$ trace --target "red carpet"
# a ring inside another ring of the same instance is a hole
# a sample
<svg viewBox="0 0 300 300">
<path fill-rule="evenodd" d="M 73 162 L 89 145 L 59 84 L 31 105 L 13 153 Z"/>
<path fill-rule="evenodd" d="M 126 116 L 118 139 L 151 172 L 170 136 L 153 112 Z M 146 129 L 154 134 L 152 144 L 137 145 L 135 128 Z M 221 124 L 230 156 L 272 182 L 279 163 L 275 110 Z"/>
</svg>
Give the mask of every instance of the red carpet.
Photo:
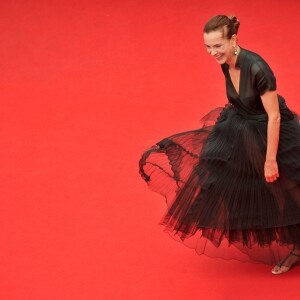
<svg viewBox="0 0 300 300">
<path fill-rule="evenodd" d="M 242 47 L 260 53 L 271 66 L 277 78 L 278 92 L 284 96 L 290 108 L 300 112 L 298 80 L 300 76 L 300 67 L 298 22 L 300 15 L 300 4 L 296 1 L 242 1 L 200 1 L 102 0 L 47 1 L 22 0 L 0 2 L 1 25 L 0 36 L 1 137 L 0 268 L 0 300 L 35 300 L 58 299 L 66 300 L 115 299 L 179 299 L 238 300 L 299 299 L 298 290 L 300 267 L 296 267 L 283 276 L 276 277 L 270 273 L 270 267 L 198 256 L 194 251 L 176 242 L 157 224 L 166 208 L 163 197 L 150 191 L 138 174 L 138 162 L 141 152 L 167 135 L 199 127 L 199 118 L 209 110 L 227 103 L 224 78 L 221 69 L 206 52 L 202 39 L 202 28 L 208 18 L 218 13 L 235 14 L 241 21 L 239 40 Z"/>
</svg>

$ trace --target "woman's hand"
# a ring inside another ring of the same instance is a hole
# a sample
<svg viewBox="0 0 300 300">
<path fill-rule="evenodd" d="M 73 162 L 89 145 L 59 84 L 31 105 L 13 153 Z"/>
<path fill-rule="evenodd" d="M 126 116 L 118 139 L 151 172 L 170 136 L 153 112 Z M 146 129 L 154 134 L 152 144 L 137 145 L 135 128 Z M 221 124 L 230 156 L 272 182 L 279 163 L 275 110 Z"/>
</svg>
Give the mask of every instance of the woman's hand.
<svg viewBox="0 0 300 300">
<path fill-rule="evenodd" d="M 272 182 L 276 181 L 279 176 L 279 174 L 277 162 L 276 160 L 266 160 L 264 167 L 264 171 L 265 177 L 267 182 Z"/>
</svg>

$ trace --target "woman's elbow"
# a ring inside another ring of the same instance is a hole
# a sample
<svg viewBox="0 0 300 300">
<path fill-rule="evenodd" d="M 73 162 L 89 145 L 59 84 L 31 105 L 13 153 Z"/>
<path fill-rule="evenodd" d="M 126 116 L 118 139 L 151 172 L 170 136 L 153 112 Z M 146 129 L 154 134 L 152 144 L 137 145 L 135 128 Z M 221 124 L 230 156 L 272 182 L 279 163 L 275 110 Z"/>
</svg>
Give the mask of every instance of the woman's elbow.
<svg viewBox="0 0 300 300">
<path fill-rule="evenodd" d="M 276 112 L 268 114 L 268 116 L 269 120 L 277 123 L 280 123 L 281 117 L 281 116 L 280 112 Z"/>
</svg>

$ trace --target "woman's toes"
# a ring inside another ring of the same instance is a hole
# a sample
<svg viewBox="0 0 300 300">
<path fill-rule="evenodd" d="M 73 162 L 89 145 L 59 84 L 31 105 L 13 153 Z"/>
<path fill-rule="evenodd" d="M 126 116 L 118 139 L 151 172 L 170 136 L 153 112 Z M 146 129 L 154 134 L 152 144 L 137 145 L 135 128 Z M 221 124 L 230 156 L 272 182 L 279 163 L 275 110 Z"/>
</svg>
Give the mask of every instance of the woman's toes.
<svg viewBox="0 0 300 300">
<path fill-rule="evenodd" d="M 280 267 L 276 265 L 272 270 L 271 272 L 274 273 L 278 273 L 280 271 Z"/>
</svg>

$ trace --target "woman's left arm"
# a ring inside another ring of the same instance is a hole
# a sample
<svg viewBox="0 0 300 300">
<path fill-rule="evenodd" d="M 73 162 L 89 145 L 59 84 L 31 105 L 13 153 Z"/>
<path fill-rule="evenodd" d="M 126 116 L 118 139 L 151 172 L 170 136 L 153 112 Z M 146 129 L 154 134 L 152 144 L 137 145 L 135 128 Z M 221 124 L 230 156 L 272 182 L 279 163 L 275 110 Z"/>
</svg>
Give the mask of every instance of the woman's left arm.
<svg viewBox="0 0 300 300">
<path fill-rule="evenodd" d="M 277 154 L 279 140 L 280 124 L 280 114 L 278 100 L 277 91 L 268 91 L 261 96 L 262 102 L 265 109 L 268 115 L 267 141 L 267 146 L 266 159 L 265 163 L 264 168 L 265 177 L 267 182 L 274 182 L 279 176 L 278 167 L 276 158 Z"/>
</svg>

